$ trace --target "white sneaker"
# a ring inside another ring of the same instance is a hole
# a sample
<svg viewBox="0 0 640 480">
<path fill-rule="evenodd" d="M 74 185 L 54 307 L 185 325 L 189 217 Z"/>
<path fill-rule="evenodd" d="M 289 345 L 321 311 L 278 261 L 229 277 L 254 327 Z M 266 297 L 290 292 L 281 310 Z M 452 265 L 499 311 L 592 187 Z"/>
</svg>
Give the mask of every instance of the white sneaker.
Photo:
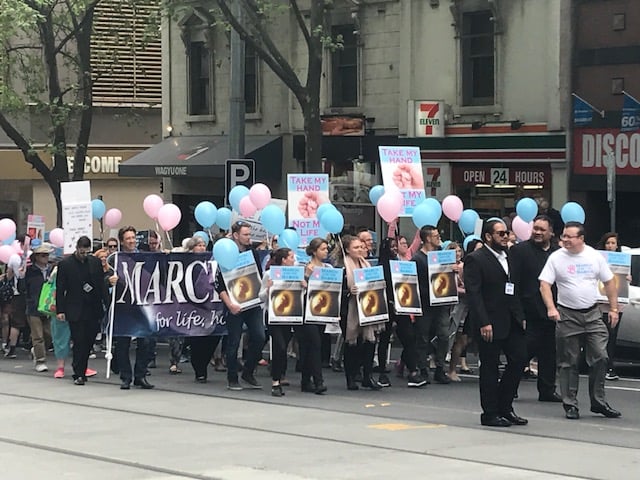
<svg viewBox="0 0 640 480">
<path fill-rule="evenodd" d="M 38 372 L 47 372 L 48 370 L 48 368 L 46 364 L 40 363 L 35 366 L 35 370 Z"/>
</svg>

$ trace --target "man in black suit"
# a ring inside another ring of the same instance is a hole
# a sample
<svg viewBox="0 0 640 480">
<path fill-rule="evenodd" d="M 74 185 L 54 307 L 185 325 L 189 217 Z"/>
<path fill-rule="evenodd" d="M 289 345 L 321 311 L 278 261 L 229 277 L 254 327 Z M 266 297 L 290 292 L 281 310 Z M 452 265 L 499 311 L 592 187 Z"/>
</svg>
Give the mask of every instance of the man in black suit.
<svg viewBox="0 0 640 480">
<path fill-rule="evenodd" d="M 86 373 L 89 354 L 95 338 L 99 330 L 99 325 L 109 301 L 107 287 L 103 274 L 102 264 L 99 259 L 90 255 L 92 251 L 92 242 L 88 237 L 83 236 L 78 239 L 75 252 L 61 261 L 58 266 L 56 281 L 56 315 L 59 321 L 68 321 L 73 342 L 73 377 L 75 385 L 84 385 L 86 381 Z"/>
<path fill-rule="evenodd" d="M 513 425 L 525 425 L 529 422 L 516 414 L 513 410 L 512 403 L 527 361 L 527 350 L 523 323 L 524 317 L 521 306 L 517 298 L 517 285 L 512 284 L 507 253 L 508 231 L 504 223 L 499 220 L 492 220 L 485 223 L 482 234 L 485 246 L 469 255 L 465 260 L 464 277 L 470 312 L 471 330 L 477 339 L 479 347 L 480 367 L 480 394 L 483 413 L 481 417 L 482 425 L 496 427 L 507 427 Z M 501 352 L 506 355 L 507 365 L 500 380 L 498 366 Z"/>
</svg>

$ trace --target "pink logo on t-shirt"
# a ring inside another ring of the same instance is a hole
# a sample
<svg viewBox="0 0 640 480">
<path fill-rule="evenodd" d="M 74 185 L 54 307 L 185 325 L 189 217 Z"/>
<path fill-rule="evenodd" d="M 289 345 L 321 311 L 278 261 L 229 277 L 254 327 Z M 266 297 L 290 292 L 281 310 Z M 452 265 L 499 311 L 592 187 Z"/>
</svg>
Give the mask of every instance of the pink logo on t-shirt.
<svg viewBox="0 0 640 480">
<path fill-rule="evenodd" d="M 576 273 L 576 266 L 574 265 L 569 265 L 567 268 L 567 272 L 572 275 Z"/>
</svg>

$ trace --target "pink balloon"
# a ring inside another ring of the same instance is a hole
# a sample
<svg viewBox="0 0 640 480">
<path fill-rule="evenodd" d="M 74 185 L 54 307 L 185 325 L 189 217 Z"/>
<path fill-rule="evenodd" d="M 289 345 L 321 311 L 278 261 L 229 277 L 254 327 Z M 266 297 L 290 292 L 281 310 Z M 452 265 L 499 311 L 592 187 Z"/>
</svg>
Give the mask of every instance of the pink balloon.
<svg viewBox="0 0 640 480">
<path fill-rule="evenodd" d="M 143 202 L 143 208 L 145 212 L 151 219 L 156 220 L 160 209 L 164 204 L 163 199 L 159 196 L 155 194 L 151 194 L 146 197 Z"/>
<path fill-rule="evenodd" d="M 398 191 L 390 191 L 383 194 L 378 201 L 376 207 L 380 216 L 387 222 L 390 222 L 399 216 L 402 210 L 404 199 L 402 193 Z"/>
<path fill-rule="evenodd" d="M 171 203 L 163 205 L 159 210 L 157 219 L 160 226 L 164 231 L 169 231 L 174 229 L 180 222 L 182 214 L 179 208 L 175 205 Z"/>
<path fill-rule="evenodd" d="M 0 219 L 0 241 L 3 241 L 13 236 L 16 232 L 16 225 L 13 220 L 6 218 Z"/>
<path fill-rule="evenodd" d="M 461 199 L 455 195 L 449 195 L 443 199 L 442 204 L 442 210 L 446 217 L 455 222 L 457 222 L 462 214 L 464 208 L 463 203 Z"/>
<path fill-rule="evenodd" d="M 240 200 L 239 205 L 239 210 L 242 216 L 249 217 L 253 215 L 257 211 L 257 207 L 251 200 L 250 196 L 245 196 Z"/>
<path fill-rule="evenodd" d="M 523 220 L 517 215 L 512 222 L 512 229 L 516 236 L 520 241 L 526 241 L 531 237 L 533 225 L 533 222 L 528 222 L 528 223 Z"/>
<path fill-rule="evenodd" d="M 111 228 L 115 227 L 119 224 L 122 219 L 122 212 L 116 208 L 112 208 L 107 211 L 104 216 L 103 219 L 105 225 Z"/>
<path fill-rule="evenodd" d="M 12 246 L 8 245 L 4 245 L 0 246 L 0 261 L 6 264 L 8 264 L 12 255 L 15 255 L 15 252 Z"/>
<path fill-rule="evenodd" d="M 271 192 L 268 186 L 261 183 L 255 183 L 249 190 L 249 197 L 254 206 L 258 209 L 261 209 L 265 207 L 270 203 L 271 199 Z"/>
<path fill-rule="evenodd" d="M 63 247 L 64 243 L 64 233 L 63 229 L 59 228 L 54 228 L 56 229 L 51 230 L 49 234 L 49 240 L 54 246 L 59 248 Z"/>
</svg>

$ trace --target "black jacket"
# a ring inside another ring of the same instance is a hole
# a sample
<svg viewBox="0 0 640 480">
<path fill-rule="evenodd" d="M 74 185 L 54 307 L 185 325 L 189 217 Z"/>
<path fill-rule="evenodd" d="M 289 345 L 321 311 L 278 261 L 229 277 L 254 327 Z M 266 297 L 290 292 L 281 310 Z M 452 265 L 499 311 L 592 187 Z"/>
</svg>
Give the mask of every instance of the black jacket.
<svg viewBox="0 0 640 480">
<path fill-rule="evenodd" d="M 104 316 L 105 308 L 109 303 L 107 282 L 104 276 L 101 261 L 95 257 L 89 255 L 86 259 L 86 268 L 74 254 L 59 262 L 56 280 L 56 312 L 65 314 L 68 322 L 100 320 Z M 90 286 L 90 292 L 85 291 L 85 285 Z"/>
<path fill-rule="evenodd" d="M 505 286 L 509 279 L 502 266 L 498 260 L 488 247 L 484 247 L 466 256 L 464 267 L 464 277 L 467 299 L 469 306 L 469 317 L 472 333 L 477 336 L 481 327 L 492 324 L 494 339 L 499 340 L 507 338 L 514 327 L 522 331 L 524 317 L 518 297 L 518 285 L 516 285 L 514 295 L 506 295 Z"/>
<path fill-rule="evenodd" d="M 35 265 L 33 263 L 27 267 L 25 274 L 26 300 L 26 311 L 27 315 L 36 316 L 41 314 L 38 311 L 38 306 L 41 289 L 46 280 L 45 276 L 48 280 L 51 270 L 49 266 L 45 271 L 45 275 L 44 276 L 41 269 Z"/>
</svg>

